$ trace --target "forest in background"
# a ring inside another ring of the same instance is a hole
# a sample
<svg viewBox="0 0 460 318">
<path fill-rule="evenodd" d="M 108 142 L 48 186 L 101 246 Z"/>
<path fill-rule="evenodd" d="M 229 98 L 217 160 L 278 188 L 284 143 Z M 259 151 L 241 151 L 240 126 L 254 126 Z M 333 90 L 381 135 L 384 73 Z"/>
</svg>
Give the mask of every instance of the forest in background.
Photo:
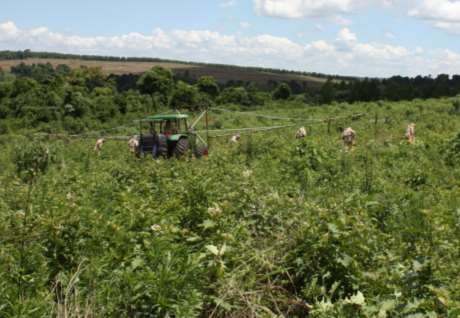
<svg viewBox="0 0 460 318">
<path fill-rule="evenodd" d="M 161 67 L 155 67 L 141 74 L 107 74 L 97 67 L 82 67 L 73 69 L 65 64 L 54 66 L 48 63 L 28 65 L 21 63 L 11 67 L 9 71 L 0 70 L 0 133 L 30 128 L 45 131 L 65 131 L 77 133 L 130 119 L 161 110 L 178 109 L 193 111 L 217 105 L 231 105 L 243 109 L 256 109 L 276 100 L 292 101 L 299 105 L 310 106 L 338 103 L 377 102 L 435 98 L 454 96 L 460 93 L 460 76 L 439 75 L 435 78 L 418 76 L 414 78 L 397 76 L 385 79 L 329 78 L 320 86 L 316 88 L 303 86 L 294 80 L 287 82 L 271 82 L 269 90 L 263 89 L 255 82 L 247 81 L 229 80 L 224 85 L 211 76 L 204 76 L 194 79 Z M 0 53 L 1 58 L 26 58 L 30 56 L 51 56 L 64 58 L 68 56 L 51 53 L 38 53 L 25 51 L 13 52 L 4 51 Z"/>
</svg>

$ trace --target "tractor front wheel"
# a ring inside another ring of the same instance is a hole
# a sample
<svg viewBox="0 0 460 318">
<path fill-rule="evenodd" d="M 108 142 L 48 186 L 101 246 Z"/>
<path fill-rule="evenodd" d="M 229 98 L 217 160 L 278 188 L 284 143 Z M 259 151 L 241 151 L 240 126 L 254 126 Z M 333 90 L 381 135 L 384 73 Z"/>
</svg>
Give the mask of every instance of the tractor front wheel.
<svg viewBox="0 0 460 318">
<path fill-rule="evenodd" d="M 185 155 L 188 149 L 189 145 L 188 139 L 186 138 L 180 138 L 177 142 L 174 149 L 174 156 L 178 159 L 179 159 Z"/>
</svg>

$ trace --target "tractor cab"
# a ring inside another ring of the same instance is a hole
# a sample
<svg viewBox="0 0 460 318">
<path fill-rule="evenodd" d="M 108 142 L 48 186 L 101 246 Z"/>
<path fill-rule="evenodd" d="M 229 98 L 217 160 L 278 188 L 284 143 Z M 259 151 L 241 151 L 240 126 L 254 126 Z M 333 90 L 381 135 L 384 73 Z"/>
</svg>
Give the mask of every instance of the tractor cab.
<svg viewBox="0 0 460 318">
<path fill-rule="evenodd" d="M 197 156 L 196 139 L 187 122 L 188 114 L 166 114 L 149 116 L 139 121 L 140 123 L 139 146 L 136 154 L 141 157 L 150 154 L 155 158 L 162 157 L 175 157 L 179 159 L 185 155 L 191 146 Z M 205 152 L 207 153 L 207 148 Z"/>
<path fill-rule="evenodd" d="M 158 133 L 162 134 L 177 141 L 181 137 L 185 137 L 188 133 L 188 126 L 187 121 L 188 115 L 182 114 L 170 114 L 168 115 L 159 115 L 149 116 L 142 120 L 141 121 L 141 136 L 143 132 L 143 124 L 147 124 L 147 134 L 151 134 Z"/>
</svg>

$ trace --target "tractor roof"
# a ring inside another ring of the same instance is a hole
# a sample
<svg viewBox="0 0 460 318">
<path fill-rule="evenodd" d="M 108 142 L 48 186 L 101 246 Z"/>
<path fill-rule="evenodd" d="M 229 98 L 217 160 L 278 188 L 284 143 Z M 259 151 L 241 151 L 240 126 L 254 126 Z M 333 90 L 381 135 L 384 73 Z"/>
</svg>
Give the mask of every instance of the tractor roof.
<svg viewBox="0 0 460 318">
<path fill-rule="evenodd" d="M 141 120 L 142 121 L 163 121 L 167 120 L 184 119 L 188 118 L 188 115 L 184 114 L 158 114 L 160 115 L 155 115 L 149 116 Z"/>
</svg>

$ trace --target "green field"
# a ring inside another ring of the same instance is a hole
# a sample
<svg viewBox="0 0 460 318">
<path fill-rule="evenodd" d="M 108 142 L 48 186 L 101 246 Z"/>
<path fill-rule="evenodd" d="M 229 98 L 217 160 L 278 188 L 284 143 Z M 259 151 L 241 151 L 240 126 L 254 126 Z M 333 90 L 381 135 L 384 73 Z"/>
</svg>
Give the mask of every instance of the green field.
<svg viewBox="0 0 460 318">
<path fill-rule="evenodd" d="M 211 128 L 233 128 L 296 124 L 291 128 L 242 135 L 239 144 L 230 144 L 227 137 L 213 138 L 208 159 L 159 160 L 137 159 L 129 153 L 125 141 L 108 140 L 99 156 L 92 151 L 96 137 L 62 139 L 35 135 L 34 130 L 15 130 L 0 137 L 0 317 L 397 317 L 458 317 L 460 312 L 460 116 L 455 97 L 422 101 L 340 104 L 309 106 L 293 101 L 271 102 L 246 114 L 213 112 L 210 117 Z M 350 126 L 357 131 L 357 146 L 351 151 L 345 151 L 340 138 L 341 129 Z M 416 122 L 416 143 L 410 146 L 404 139 L 406 124 Z M 305 124 L 309 135 L 303 140 L 294 139 L 295 129 Z M 298 118 L 298 121 L 283 121 L 254 116 L 256 114 Z M 136 133 L 136 127 L 127 127 L 115 134 L 130 135 Z M 365 112 L 365 117 L 353 119 L 348 115 Z M 341 117 L 328 123 L 314 120 Z M 116 124 L 133 124 L 127 120 Z"/>
</svg>

